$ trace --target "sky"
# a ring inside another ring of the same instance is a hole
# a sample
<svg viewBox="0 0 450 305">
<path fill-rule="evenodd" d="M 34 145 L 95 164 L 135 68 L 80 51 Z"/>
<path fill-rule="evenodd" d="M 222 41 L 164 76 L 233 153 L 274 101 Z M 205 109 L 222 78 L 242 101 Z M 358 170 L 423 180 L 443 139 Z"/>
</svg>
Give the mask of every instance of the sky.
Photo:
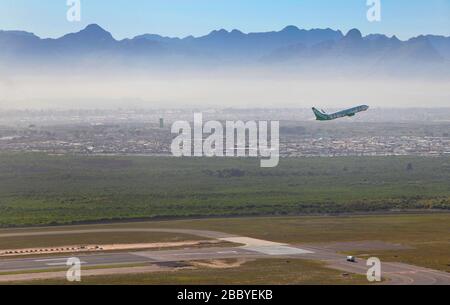
<svg viewBox="0 0 450 305">
<path fill-rule="evenodd" d="M 0 0 L 0 30 L 23 30 L 35 33 L 39 36 L 55 38 L 67 33 L 77 31 L 92 23 L 97 23 L 112 33 L 116 39 L 128 38 L 145 33 L 154 33 L 169 36 L 183 37 L 189 35 L 199 36 L 204 35 L 215 29 L 238 29 L 244 32 L 255 32 L 279 30 L 288 25 L 294 25 L 304 29 L 317 28 L 326 28 L 339 29 L 345 32 L 353 28 L 359 28 L 364 34 L 379 33 L 398 36 L 401 40 L 422 34 L 433 34 L 450 36 L 450 0 L 381 0 L 381 22 L 368 22 L 366 15 L 368 8 L 366 0 L 130 0 L 81 0 L 81 21 L 70 23 L 66 18 L 68 7 L 65 0 Z"/>
</svg>

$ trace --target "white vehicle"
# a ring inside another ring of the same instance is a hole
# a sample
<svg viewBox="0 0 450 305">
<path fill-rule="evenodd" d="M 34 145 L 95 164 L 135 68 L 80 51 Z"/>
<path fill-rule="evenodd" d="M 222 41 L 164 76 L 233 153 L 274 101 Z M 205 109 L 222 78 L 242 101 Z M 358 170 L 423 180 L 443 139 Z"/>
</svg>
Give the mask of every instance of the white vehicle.
<svg viewBox="0 0 450 305">
<path fill-rule="evenodd" d="M 356 258 L 353 256 L 347 256 L 347 261 L 350 262 L 355 263 L 356 262 Z"/>
</svg>

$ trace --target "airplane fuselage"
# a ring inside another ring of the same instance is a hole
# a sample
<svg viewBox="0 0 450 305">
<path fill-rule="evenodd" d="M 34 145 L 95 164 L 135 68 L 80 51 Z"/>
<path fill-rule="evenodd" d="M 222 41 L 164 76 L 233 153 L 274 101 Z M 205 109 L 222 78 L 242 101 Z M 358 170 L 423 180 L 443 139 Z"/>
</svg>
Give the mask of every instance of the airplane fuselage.
<svg viewBox="0 0 450 305">
<path fill-rule="evenodd" d="M 339 118 L 356 116 L 355 115 L 360 112 L 367 111 L 370 107 L 366 105 L 362 105 L 360 106 L 359 106 L 348 109 L 338 112 L 331 114 L 327 114 L 318 110 L 315 108 L 313 108 L 313 111 L 316 116 L 316 119 L 320 121 L 325 121 L 338 119 Z"/>
</svg>

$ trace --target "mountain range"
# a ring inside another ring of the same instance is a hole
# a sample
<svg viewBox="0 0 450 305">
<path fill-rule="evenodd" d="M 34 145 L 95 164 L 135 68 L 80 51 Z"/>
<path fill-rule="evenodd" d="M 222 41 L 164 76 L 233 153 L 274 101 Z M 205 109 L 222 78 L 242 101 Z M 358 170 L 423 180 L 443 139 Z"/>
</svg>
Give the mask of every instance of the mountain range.
<svg viewBox="0 0 450 305">
<path fill-rule="evenodd" d="M 144 34 L 130 39 L 116 40 L 113 35 L 98 25 L 92 24 L 79 32 L 68 34 L 56 39 L 42 39 L 32 33 L 20 31 L 0 31 L 0 67 L 6 71 L 34 69 L 64 69 L 68 62 L 80 69 L 96 69 L 108 67 L 142 69 L 193 67 L 197 68 L 226 67 L 267 67 L 275 69 L 282 69 L 295 73 L 349 73 L 401 75 L 450 76 L 450 37 L 431 35 L 423 35 L 403 41 L 394 36 L 390 37 L 379 34 L 363 36 L 359 30 L 353 29 L 344 35 L 340 30 L 324 29 L 303 30 L 293 26 L 288 26 L 279 31 L 246 34 L 238 30 L 227 31 L 222 29 L 213 31 L 207 35 L 200 37 L 189 36 L 184 38 L 165 37 L 154 34 Z"/>
</svg>

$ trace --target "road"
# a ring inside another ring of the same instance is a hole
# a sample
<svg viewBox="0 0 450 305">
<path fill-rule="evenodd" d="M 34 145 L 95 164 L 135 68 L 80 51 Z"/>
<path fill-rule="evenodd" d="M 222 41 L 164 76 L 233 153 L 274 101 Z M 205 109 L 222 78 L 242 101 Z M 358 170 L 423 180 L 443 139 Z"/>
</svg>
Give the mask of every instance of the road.
<svg viewBox="0 0 450 305">
<path fill-rule="evenodd" d="M 395 285 L 450 285 L 450 274 L 445 272 L 430 269 L 402 263 L 382 262 L 381 269 L 383 278 L 387 280 L 384 284 Z M 332 251 L 332 250 L 320 247 L 313 247 L 309 246 L 305 249 L 315 252 L 312 254 L 306 254 L 302 257 L 326 262 L 329 267 L 349 273 L 366 274 L 369 267 L 366 264 L 366 260 L 358 258 L 356 263 L 347 262 L 344 255 Z"/>
<path fill-rule="evenodd" d="M 228 247 L 200 248 L 153 251 L 137 251 L 118 253 L 106 253 L 78 254 L 77 256 L 81 261 L 83 266 L 109 266 L 113 265 L 143 263 L 162 264 L 200 260 L 236 258 L 258 258 L 277 257 L 316 260 L 326 262 L 329 267 L 349 273 L 366 274 L 368 268 L 364 260 L 359 260 L 355 263 L 346 262 L 346 256 L 324 246 L 301 245 L 297 246 L 289 245 L 233 235 L 219 232 L 196 230 L 168 229 L 100 229 L 94 230 L 50 231 L 34 232 L 30 233 L 24 232 L 0 234 L 0 237 L 56 235 L 89 233 L 122 232 L 167 232 L 194 235 L 242 244 L 244 246 Z M 385 284 L 400 285 L 406 284 L 423 285 L 450 285 L 450 274 L 443 272 L 401 263 L 387 263 L 382 263 L 382 276 L 386 279 Z M 5 259 L 0 259 L 0 272 L 22 272 L 38 270 L 48 270 L 58 268 L 67 269 L 66 262 L 69 256 L 44 257 Z M 0 276 L 0 281 L 5 280 L 4 276 Z"/>
</svg>

